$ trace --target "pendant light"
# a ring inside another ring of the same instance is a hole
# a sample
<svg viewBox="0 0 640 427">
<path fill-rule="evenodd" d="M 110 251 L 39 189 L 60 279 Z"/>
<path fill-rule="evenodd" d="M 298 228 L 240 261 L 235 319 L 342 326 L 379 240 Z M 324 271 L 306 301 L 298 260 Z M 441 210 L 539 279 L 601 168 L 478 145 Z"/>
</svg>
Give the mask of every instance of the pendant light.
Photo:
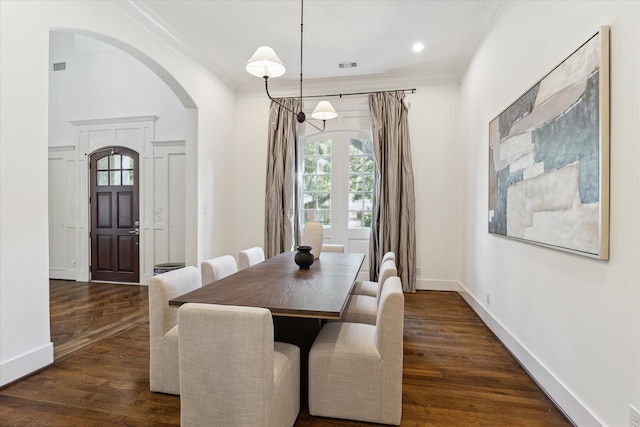
<svg viewBox="0 0 640 427">
<path fill-rule="evenodd" d="M 298 122 L 302 123 L 306 122 L 315 128 L 320 131 L 325 131 L 326 120 L 337 118 L 337 113 L 329 101 L 320 101 L 314 110 L 311 115 L 313 119 L 322 120 L 323 124 L 322 129 L 310 122 L 306 120 L 306 115 L 302 110 L 295 112 L 277 101 L 269 94 L 268 85 L 268 79 L 278 77 L 284 74 L 286 70 L 282 62 L 272 48 L 265 46 L 260 46 L 247 63 L 246 70 L 252 75 L 264 78 L 266 94 L 271 100 L 295 115 Z M 300 65 L 300 109 L 303 102 L 302 89 L 303 78 L 302 69 L 303 37 L 303 4 L 304 0 L 301 0 Z"/>
</svg>

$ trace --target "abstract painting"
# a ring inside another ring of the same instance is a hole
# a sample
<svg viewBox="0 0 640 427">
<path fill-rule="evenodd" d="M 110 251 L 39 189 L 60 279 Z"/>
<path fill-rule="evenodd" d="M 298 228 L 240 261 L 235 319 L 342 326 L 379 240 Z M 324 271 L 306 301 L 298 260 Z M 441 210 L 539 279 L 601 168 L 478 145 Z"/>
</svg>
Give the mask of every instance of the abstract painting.
<svg viewBox="0 0 640 427">
<path fill-rule="evenodd" d="M 602 259 L 608 259 L 609 203 L 609 27 L 603 28 L 489 123 L 489 232 L 495 234 Z"/>
</svg>

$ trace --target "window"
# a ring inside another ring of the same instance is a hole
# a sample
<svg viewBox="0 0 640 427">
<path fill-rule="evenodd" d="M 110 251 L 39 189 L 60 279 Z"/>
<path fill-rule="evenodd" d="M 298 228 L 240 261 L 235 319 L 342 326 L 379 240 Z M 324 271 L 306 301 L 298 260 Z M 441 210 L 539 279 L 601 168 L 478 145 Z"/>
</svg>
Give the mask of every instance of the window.
<svg viewBox="0 0 640 427">
<path fill-rule="evenodd" d="M 318 221 L 325 225 L 331 225 L 331 209 L 332 157 L 332 140 L 326 139 L 304 145 L 303 154 L 303 193 L 302 197 L 303 213 L 303 223 L 310 221 Z"/>
<path fill-rule="evenodd" d="M 375 172 L 375 164 L 372 141 L 352 138 L 349 143 L 349 179 L 348 228 L 370 228 L 372 217 Z"/>
<path fill-rule="evenodd" d="M 96 181 L 98 186 L 111 186 L 134 185 L 134 159 L 129 156 L 117 154 L 103 156 L 97 162 L 97 179 Z"/>
<path fill-rule="evenodd" d="M 325 242 L 348 244 L 355 239 L 361 241 L 368 238 L 372 220 L 375 174 L 375 164 L 371 137 L 368 132 L 358 131 L 333 131 L 312 135 L 301 140 L 300 176 L 302 224 L 311 221 L 318 221 L 324 225 Z"/>
</svg>

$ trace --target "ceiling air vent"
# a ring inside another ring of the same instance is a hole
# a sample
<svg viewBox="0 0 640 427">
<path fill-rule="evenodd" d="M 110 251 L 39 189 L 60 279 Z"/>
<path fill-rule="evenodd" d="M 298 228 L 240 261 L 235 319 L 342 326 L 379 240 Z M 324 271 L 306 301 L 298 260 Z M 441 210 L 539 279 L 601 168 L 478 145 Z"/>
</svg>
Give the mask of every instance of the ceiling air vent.
<svg viewBox="0 0 640 427">
<path fill-rule="evenodd" d="M 338 63 L 338 67 L 341 69 L 356 68 L 358 67 L 358 63 L 354 61 L 348 61 L 344 62 Z"/>
<path fill-rule="evenodd" d="M 53 66 L 53 71 L 57 71 L 66 70 L 66 62 L 60 62 L 58 63 L 54 63 Z"/>
</svg>

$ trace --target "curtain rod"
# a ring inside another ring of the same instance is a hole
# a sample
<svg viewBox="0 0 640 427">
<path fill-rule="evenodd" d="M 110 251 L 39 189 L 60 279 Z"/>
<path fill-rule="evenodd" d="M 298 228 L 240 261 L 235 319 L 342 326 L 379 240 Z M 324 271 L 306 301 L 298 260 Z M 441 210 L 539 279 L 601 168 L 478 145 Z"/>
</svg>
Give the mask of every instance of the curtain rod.
<svg viewBox="0 0 640 427">
<path fill-rule="evenodd" d="M 416 88 L 412 88 L 408 89 L 401 89 L 378 91 L 361 92 L 349 93 L 327 94 L 323 95 L 311 95 L 303 96 L 302 99 L 313 98 L 339 97 L 347 96 L 368 95 L 373 94 L 389 92 L 399 92 L 397 91 L 409 92 L 412 94 L 416 93 Z M 292 96 L 290 97 L 281 97 L 287 99 L 300 99 L 300 96 Z"/>
</svg>

